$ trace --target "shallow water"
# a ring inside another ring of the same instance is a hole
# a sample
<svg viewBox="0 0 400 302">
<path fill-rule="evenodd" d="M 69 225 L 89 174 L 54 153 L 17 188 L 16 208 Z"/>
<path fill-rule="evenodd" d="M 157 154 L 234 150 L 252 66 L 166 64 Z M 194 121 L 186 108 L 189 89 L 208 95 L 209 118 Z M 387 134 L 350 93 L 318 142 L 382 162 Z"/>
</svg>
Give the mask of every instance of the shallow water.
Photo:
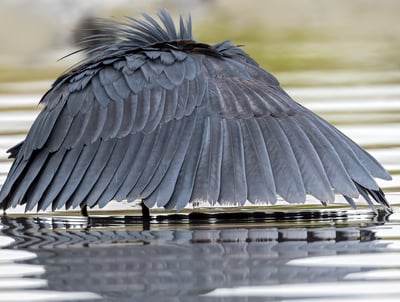
<svg viewBox="0 0 400 302">
<path fill-rule="evenodd" d="M 254 219 L 250 221 L 215 220 L 189 221 L 164 220 L 145 225 L 131 217 L 125 216 L 87 219 L 75 217 L 1 217 L 2 226 L 0 240 L 0 301 L 67 301 L 90 300 L 113 301 L 248 301 L 304 301 L 325 301 L 372 301 L 376 298 L 392 300 L 400 293 L 400 252 L 399 213 L 392 214 L 389 218 L 373 216 L 370 211 L 352 211 L 347 213 L 328 212 L 322 217 L 311 220 L 278 213 L 279 220 L 269 219 Z"/>
<path fill-rule="evenodd" d="M 400 291 L 400 156 L 400 85 L 366 86 L 318 86 L 302 88 L 288 87 L 288 91 L 295 99 L 335 124 L 343 131 L 370 151 L 393 175 L 393 182 L 379 181 L 394 209 L 394 214 L 374 214 L 368 207 L 353 211 L 338 199 L 340 207 L 321 208 L 311 201 L 309 206 L 295 207 L 256 208 L 251 216 L 245 211 L 226 216 L 218 214 L 170 215 L 155 214 L 151 222 L 143 223 L 137 215 L 136 208 L 126 204 L 113 204 L 89 219 L 80 217 L 77 213 L 23 214 L 21 208 L 10 211 L 8 216 L 0 217 L 0 301 L 270 301 L 374 301 L 378 300 L 397 301 Z M 4 95 L 0 96 L 0 184 L 4 180 L 11 163 L 6 158 L 5 150 L 21 140 L 37 114 L 40 94 Z M 20 83 L 13 88 L 18 92 Z"/>
</svg>

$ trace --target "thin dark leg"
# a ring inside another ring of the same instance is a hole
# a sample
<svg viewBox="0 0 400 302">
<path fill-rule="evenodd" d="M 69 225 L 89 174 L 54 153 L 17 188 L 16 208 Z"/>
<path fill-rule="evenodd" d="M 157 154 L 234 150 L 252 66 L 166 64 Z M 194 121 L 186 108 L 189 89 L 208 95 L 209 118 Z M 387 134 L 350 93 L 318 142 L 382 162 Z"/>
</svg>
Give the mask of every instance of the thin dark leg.
<svg viewBox="0 0 400 302">
<path fill-rule="evenodd" d="M 87 207 L 87 205 L 83 205 L 82 207 L 81 205 L 81 215 L 85 217 L 89 217 Z"/>
<path fill-rule="evenodd" d="M 143 200 L 140 205 L 141 205 L 142 211 L 142 218 L 148 220 L 150 219 L 150 213 L 149 209 L 143 202 Z"/>
<path fill-rule="evenodd" d="M 142 202 L 140 203 L 142 210 L 142 222 L 143 230 L 150 230 L 150 212 L 148 207 Z"/>
</svg>

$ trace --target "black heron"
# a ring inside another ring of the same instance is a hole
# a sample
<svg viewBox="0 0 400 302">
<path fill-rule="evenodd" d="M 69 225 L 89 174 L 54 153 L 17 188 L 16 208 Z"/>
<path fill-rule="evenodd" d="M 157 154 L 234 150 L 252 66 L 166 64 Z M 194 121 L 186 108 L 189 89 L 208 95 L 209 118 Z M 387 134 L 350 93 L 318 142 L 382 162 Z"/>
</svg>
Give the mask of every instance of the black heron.
<svg viewBox="0 0 400 302">
<path fill-rule="evenodd" d="M 160 22 L 146 14 L 140 19 L 129 18 L 126 23 L 107 23 L 107 32 L 89 37 L 90 46 L 83 50 L 88 58 L 59 77 L 40 101 L 44 107 L 33 124 L 25 140 L 8 151 L 15 159 L 0 194 L 0 206 L 4 209 L 24 204 L 26 211 L 51 209 L 104 206 L 111 200 L 134 200 L 141 198 L 144 210 L 154 206 L 178 210 L 200 199 L 211 203 L 243 205 L 247 201 L 256 204 L 275 204 L 278 195 L 289 203 L 304 203 L 308 193 L 325 204 L 335 199 L 335 193 L 342 194 L 352 207 L 356 206 L 353 199 L 362 196 L 373 209 L 375 203 L 390 209 L 384 194 L 373 177 L 390 180 L 391 176 L 373 157 L 333 126 L 295 101 L 283 90 L 275 77 L 263 69 L 240 48 L 227 41 L 211 45 L 197 42 L 193 39 L 191 20 L 180 17 L 179 31 L 175 26 L 172 18 L 166 10 L 160 10 L 158 15 Z"/>
</svg>

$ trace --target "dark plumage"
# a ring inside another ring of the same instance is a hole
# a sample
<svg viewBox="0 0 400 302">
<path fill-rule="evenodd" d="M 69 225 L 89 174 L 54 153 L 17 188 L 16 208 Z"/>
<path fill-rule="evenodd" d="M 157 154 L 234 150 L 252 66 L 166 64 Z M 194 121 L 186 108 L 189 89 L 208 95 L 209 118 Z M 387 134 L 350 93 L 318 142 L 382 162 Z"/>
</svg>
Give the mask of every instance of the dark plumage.
<svg viewBox="0 0 400 302">
<path fill-rule="evenodd" d="M 290 203 L 303 203 L 309 193 L 324 203 L 335 200 L 334 191 L 343 195 L 354 208 L 353 199 L 361 195 L 373 207 L 370 197 L 384 207 L 390 207 L 373 177 L 392 179 L 386 170 L 371 156 L 333 126 L 291 99 L 282 89 L 274 76 L 258 67 L 257 63 L 240 49 L 227 41 L 213 45 L 193 41 L 190 18 L 186 22 L 180 17 L 180 31 L 176 30 L 168 11 L 160 10 L 161 25 L 147 15 L 143 15 L 145 20 L 129 19 L 128 23 L 103 23 L 106 33 L 89 37 L 86 52 L 88 59 L 57 79 L 50 90 L 42 98 L 43 109 L 32 126 L 24 142 L 10 149 L 11 155 L 15 160 L 0 194 L 0 206 L 4 209 L 25 204 L 26 210 L 67 207 L 104 206 L 111 200 L 134 200 L 139 197 L 148 207 L 157 206 L 178 210 L 197 200 L 206 200 L 212 203 L 244 205 L 245 201 L 274 204 L 278 195 Z"/>
</svg>

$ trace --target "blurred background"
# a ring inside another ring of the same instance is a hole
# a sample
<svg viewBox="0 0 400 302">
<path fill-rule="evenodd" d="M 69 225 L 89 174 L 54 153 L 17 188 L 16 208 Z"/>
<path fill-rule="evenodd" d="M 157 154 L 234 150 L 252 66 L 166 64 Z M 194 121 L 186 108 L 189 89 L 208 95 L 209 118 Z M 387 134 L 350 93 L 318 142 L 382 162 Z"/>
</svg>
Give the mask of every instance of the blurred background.
<svg viewBox="0 0 400 302">
<path fill-rule="evenodd" d="M 377 84 L 400 81 L 400 52 L 400 32 L 398 28 L 400 17 L 400 1 L 394 0 L 340 0 L 336 1 L 324 0 L 249 0 L 245 1 L 233 0 L 118 0 L 114 1 L 98 0 L 34 0 L 1 0 L 0 8 L 0 91 L 11 91 L 14 86 L 9 84 L 21 81 L 33 81 L 53 79 L 73 63 L 81 59 L 78 55 L 59 61 L 58 59 L 75 50 L 83 27 L 94 17 L 121 19 L 125 16 L 139 16 L 142 11 L 154 15 L 161 6 L 169 9 L 175 16 L 191 14 L 194 22 L 195 39 L 212 44 L 222 40 L 230 39 L 239 44 L 265 68 L 277 74 L 283 84 L 296 85 L 371 83 Z M 337 71 L 333 77 L 320 77 L 320 71 Z M 298 70 L 305 72 L 300 75 L 294 75 L 289 73 Z"/>
</svg>

